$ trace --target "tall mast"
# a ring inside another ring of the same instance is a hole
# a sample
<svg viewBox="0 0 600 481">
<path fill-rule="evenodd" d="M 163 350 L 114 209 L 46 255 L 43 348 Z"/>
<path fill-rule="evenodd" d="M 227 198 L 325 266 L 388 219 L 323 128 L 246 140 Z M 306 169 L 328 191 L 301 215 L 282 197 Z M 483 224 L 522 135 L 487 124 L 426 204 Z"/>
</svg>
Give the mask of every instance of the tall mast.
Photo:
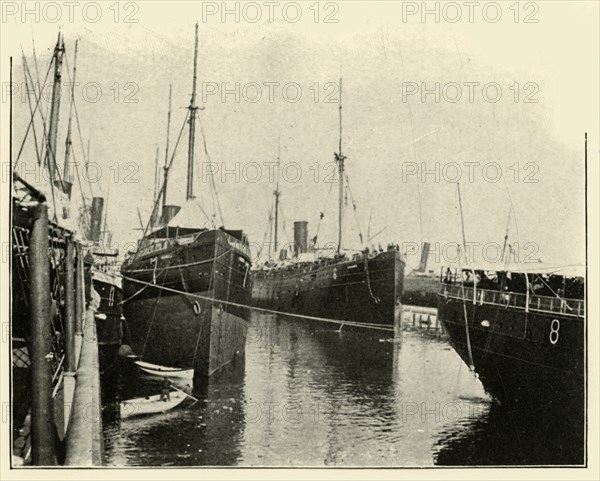
<svg viewBox="0 0 600 481">
<path fill-rule="evenodd" d="M 195 126 L 195 122 L 197 113 L 196 98 L 197 65 L 198 45 L 198 23 L 196 23 L 195 30 L 195 40 L 194 61 L 193 84 L 192 95 L 189 108 L 190 113 L 189 120 L 189 133 L 188 156 L 187 187 L 186 199 L 188 200 L 194 197 L 193 192 L 193 180 L 194 158 Z"/>
<path fill-rule="evenodd" d="M 339 199 L 338 234 L 338 245 L 337 252 L 340 253 L 342 249 L 343 231 L 343 213 L 344 191 L 344 161 L 346 157 L 342 153 L 342 78 L 340 78 L 340 89 L 339 112 L 339 152 L 334 154 L 336 162 L 338 166 Z"/>
<path fill-rule="evenodd" d="M 13 93 L 11 88 L 9 96 L 9 162 L 11 170 L 13 166 L 13 132 L 12 128 L 13 124 Z M 13 59 L 11 55 L 10 60 L 10 78 L 9 78 L 11 86 L 13 85 Z"/>
<path fill-rule="evenodd" d="M 269 251 L 268 260 L 271 261 L 273 260 L 273 248 L 271 244 L 272 235 L 273 227 L 273 222 L 272 213 L 273 207 L 269 212 L 269 221 L 268 225 L 269 231 L 268 237 L 269 241 L 268 245 L 269 247 Z"/>
<path fill-rule="evenodd" d="M 150 222 L 150 226 L 153 227 L 157 224 L 158 212 L 158 205 L 157 207 L 158 200 L 159 166 L 159 148 L 157 144 L 155 157 L 154 180 L 153 205 Z"/>
<path fill-rule="evenodd" d="M 158 170 L 159 152 L 159 148 L 157 145 L 156 150 L 155 159 L 154 180 L 154 185 L 153 202 L 156 202 L 157 198 L 158 180 Z"/>
<path fill-rule="evenodd" d="M 502 254 L 502 262 L 504 262 L 505 258 L 505 254 L 508 241 L 509 231 L 510 222 L 512 210 L 512 206 L 509 210 L 508 216 L 505 233 Z M 510 255 L 509 253 L 509 257 L 510 259 Z"/>
<path fill-rule="evenodd" d="M 167 130 L 167 135 L 165 153 L 164 165 L 163 169 L 164 171 L 163 194 L 162 202 L 163 212 L 167 201 L 168 174 L 168 161 L 169 149 L 170 127 L 171 118 L 172 102 L 172 83 L 169 86 L 169 105 L 168 109 Z"/>
<path fill-rule="evenodd" d="M 275 209 L 274 232 L 274 251 L 276 257 L 278 250 L 278 221 L 279 203 L 279 199 L 281 194 L 279 190 L 279 180 L 280 158 L 280 140 L 279 138 L 278 146 L 277 169 L 277 175 L 276 190 L 274 191 L 275 201 Z"/>
<path fill-rule="evenodd" d="M 107 185 L 106 202 L 104 208 L 104 221 L 102 227 L 100 239 L 101 246 L 105 250 L 110 248 L 110 243 L 107 239 L 107 227 L 108 211 L 110 191 L 110 181 Z"/>
<path fill-rule="evenodd" d="M 54 81 L 52 95 L 52 103 L 51 108 L 50 123 L 48 131 L 48 146 L 46 156 L 46 163 L 49 169 L 50 175 L 50 181 L 54 182 L 56 175 L 56 151 L 58 122 L 60 102 L 61 74 L 64 50 L 64 44 L 60 31 L 54 52 Z"/>
<path fill-rule="evenodd" d="M 66 139 L 65 146 L 65 159 L 63 173 L 63 181 L 71 183 L 71 178 L 69 170 L 69 162 L 72 145 L 72 140 L 71 136 L 72 128 L 72 113 L 74 101 L 74 93 L 76 77 L 76 64 L 77 56 L 78 40 L 75 40 L 74 54 L 73 73 L 71 90 L 69 112 L 68 126 Z M 67 193 L 70 195 L 70 192 Z"/>
</svg>

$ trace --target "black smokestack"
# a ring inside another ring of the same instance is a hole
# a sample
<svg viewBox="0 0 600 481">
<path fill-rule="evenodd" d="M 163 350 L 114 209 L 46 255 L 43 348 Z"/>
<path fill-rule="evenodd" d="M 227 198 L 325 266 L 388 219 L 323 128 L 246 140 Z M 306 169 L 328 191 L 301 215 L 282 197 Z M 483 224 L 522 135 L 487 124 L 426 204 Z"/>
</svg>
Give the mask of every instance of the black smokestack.
<svg viewBox="0 0 600 481">
<path fill-rule="evenodd" d="M 175 216 L 180 211 L 181 207 L 177 205 L 165 205 L 163 208 L 162 217 L 162 221 L 163 225 L 165 225 L 169 223 Z"/>
<path fill-rule="evenodd" d="M 91 241 L 98 242 L 100 239 L 102 225 L 103 213 L 104 199 L 101 197 L 93 197 L 92 202 L 90 214 L 90 227 L 89 236 Z"/>
<path fill-rule="evenodd" d="M 297 258 L 299 255 L 308 251 L 308 231 L 307 227 L 308 223 L 305 221 L 295 221 L 294 224 L 294 254 Z"/>
</svg>

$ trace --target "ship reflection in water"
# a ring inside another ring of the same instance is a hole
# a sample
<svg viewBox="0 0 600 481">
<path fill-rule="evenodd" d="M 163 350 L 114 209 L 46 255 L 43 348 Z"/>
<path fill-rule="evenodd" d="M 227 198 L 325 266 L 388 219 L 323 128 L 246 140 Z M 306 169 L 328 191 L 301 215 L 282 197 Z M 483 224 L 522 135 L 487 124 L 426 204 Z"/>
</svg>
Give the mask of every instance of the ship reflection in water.
<svg viewBox="0 0 600 481">
<path fill-rule="evenodd" d="M 444 340 L 415 333 L 405 333 L 402 340 L 386 338 L 384 334 L 362 330 L 354 332 L 344 327 L 341 332 L 329 325 L 305 323 L 272 316 L 253 315 L 248 331 L 245 364 L 211 379 L 204 393 L 195 393 L 201 401 L 186 404 L 171 412 L 152 417 L 104 423 L 107 463 L 114 466 L 144 465 L 189 466 L 388 466 L 579 464 L 583 462 L 583 437 L 565 415 L 511 411 L 492 402 L 455 352 Z M 130 379 L 121 386 L 124 398 L 156 392 L 155 381 Z M 557 421 L 566 419 L 566 426 L 559 426 Z"/>
</svg>

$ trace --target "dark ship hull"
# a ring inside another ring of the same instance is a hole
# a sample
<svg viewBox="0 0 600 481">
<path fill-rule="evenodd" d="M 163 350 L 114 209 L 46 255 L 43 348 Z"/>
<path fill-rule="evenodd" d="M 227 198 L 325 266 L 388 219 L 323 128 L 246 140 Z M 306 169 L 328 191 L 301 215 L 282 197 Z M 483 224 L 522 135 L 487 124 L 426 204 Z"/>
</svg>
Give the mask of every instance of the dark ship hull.
<svg viewBox="0 0 600 481">
<path fill-rule="evenodd" d="M 473 301 L 473 288 L 464 288 L 464 294 L 459 285 L 442 285 L 438 300 L 438 316 L 449 337 L 451 344 L 466 364 L 470 366 L 469 343 L 471 348 L 473 366 L 487 392 L 497 399 L 509 405 L 552 406 L 559 407 L 565 415 L 577 415 L 580 420 L 584 411 L 585 373 L 584 347 L 585 343 L 584 301 L 567 301 L 568 307 L 555 298 L 532 296 L 527 313 L 525 294 L 506 293 L 477 289 Z M 465 322 L 465 309 L 468 322 L 469 341 L 467 341 Z"/>
<path fill-rule="evenodd" d="M 181 238 L 172 245 L 149 253 L 139 252 L 136 258 L 122 267 L 125 294 L 124 313 L 127 321 L 129 341 L 133 352 L 141 357 L 143 361 L 163 366 L 195 369 L 195 376 L 208 377 L 244 354 L 249 313 L 246 307 L 249 303 L 251 293 L 250 264 L 248 246 L 242 242 L 242 234 L 237 238 L 222 230 L 202 231 L 191 243 L 185 243 Z"/>
<path fill-rule="evenodd" d="M 321 262 L 299 263 L 289 266 L 253 271 L 252 301 L 255 306 L 280 312 L 334 320 L 388 325 L 400 330 L 402 314 L 402 296 L 405 264 L 395 247 L 371 257 L 365 254 L 356 256 L 352 259 L 325 260 Z"/>
<path fill-rule="evenodd" d="M 122 308 L 123 292 L 120 278 L 110 272 L 94 269 L 92 271 L 92 282 L 94 289 L 100 297 L 100 304 L 96 312 L 96 323 L 98 340 L 99 346 L 120 346 L 122 341 L 123 331 L 122 326 L 123 306 Z"/>
</svg>

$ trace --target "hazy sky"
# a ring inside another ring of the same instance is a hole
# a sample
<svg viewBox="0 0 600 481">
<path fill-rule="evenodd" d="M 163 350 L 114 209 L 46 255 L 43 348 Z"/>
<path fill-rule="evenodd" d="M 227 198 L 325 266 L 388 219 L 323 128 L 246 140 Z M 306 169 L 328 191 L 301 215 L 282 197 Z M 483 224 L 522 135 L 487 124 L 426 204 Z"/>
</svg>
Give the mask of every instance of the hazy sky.
<svg viewBox="0 0 600 481">
<path fill-rule="evenodd" d="M 168 9 L 155 2 L 138 4 L 137 12 L 122 10 L 117 24 L 107 3 L 97 24 L 86 21 L 76 13 L 72 24 L 65 10 L 62 23 L 24 21 L 17 14 L 2 25 L 3 81 L 7 78 L 7 55 L 15 57 L 14 78 L 21 88 L 15 99 L 14 139 L 17 151 L 30 116 L 23 84 L 20 43 L 33 69 L 32 34 L 35 40 L 40 77 L 45 75 L 59 25 L 64 33 L 69 65 L 72 69 L 74 40 L 79 37 L 76 98 L 84 144 L 91 138 L 91 159 L 104 169 L 93 193 L 106 192 L 111 179 L 108 221 L 117 242 L 135 241 L 140 235 L 136 206 L 146 221 L 152 203 L 155 149 L 159 147 L 161 164 L 164 158 L 169 83 L 173 85 L 172 150 L 191 94 L 194 24 L 198 19 L 200 36 L 198 73 L 200 114 L 210 157 L 218 169 L 215 178 L 227 228 L 243 228 L 254 242 L 263 242 L 274 186 L 269 177 L 269 163 L 276 161 L 280 137 L 282 165 L 286 173 L 280 187 L 286 239 L 292 240 L 292 221 L 308 220 L 311 237 L 315 232 L 321 210 L 325 213 L 319 237 L 322 242 L 336 240 L 336 184 L 327 202 L 339 134 L 336 83 L 343 76 L 343 149 L 360 225 L 366 239 L 370 216 L 372 234 L 384 229 L 373 243 L 445 242 L 462 241 L 456 186 L 457 165 L 460 169 L 466 241 L 502 243 L 511 204 L 510 243 L 537 245 L 521 252 L 554 264 L 584 263 L 584 131 L 589 132 L 589 162 L 598 164 L 598 4 L 594 2 L 537 2 L 535 9 L 520 8 L 518 23 L 509 2 L 500 4 L 502 16 L 497 23 L 486 21 L 478 8 L 471 24 L 465 4 L 458 2 L 463 18 L 452 24 L 456 11 L 440 11 L 440 18 L 401 15 L 419 4 L 338 2 L 338 8 L 321 4 L 317 23 L 310 3 L 301 3 L 302 19 L 292 24 L 275 8 L 274 21 L 268 22 L 268 7 L 258 1 L 264 18 L 255 24 L 246 20 L 256 12 L 248 9 L 237 24 L 232 15 L 223 23 L 217 14 L 203 20 L 201 3 L 168 3 Z M 181 203 L 185 197 L 186 131 L 178 148 L 169 188 L 169 203 Z M 213 210 L 208 186 L 201 174 L 206 157 L 198 127 L 195 190 L 209 212 Z M 59 158 L 63 158 L 69 104 L 64 94 L 60 115 Z M 351 207 L 347 210 L 347 247 L 358 246 L 358 232 Z M 19 162 L 35 164 L 31 135 Z M 74 141 L 76 159 L 83 159 L 78 133 Z M 413 172 L 424 167 L 431 173 L 421 178 Z M 138 23 L 123 23 L 127 12 Z M 241 94 L 221 95 L 224 87 Z M 324 23 L 326 13 L 338 23 Z M 420 95 L 424 88 L 440 94 Z M 527 15 L 539 22 L 524 24 Z M 100 86 L 103 95 L 93 102 Z M 263 94 L 256 102 L 257 86 Z M 422 216 L 419 222 L 419 190 Z"/>
</svg>

